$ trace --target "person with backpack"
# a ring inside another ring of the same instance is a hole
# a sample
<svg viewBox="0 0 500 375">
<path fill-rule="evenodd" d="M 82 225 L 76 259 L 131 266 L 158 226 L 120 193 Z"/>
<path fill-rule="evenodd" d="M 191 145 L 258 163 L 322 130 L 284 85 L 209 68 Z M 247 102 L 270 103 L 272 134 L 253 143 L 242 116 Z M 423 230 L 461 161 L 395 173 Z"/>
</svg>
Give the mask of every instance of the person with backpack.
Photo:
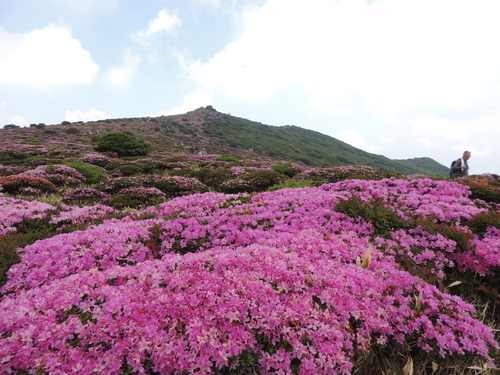
<svg viewBox="0 0 500 375">
<path fill-rule="evenodd" d="M 471 155 L 471 151 L 464 151 L 463 156 L 457 160 L 453 161 L 450 167 L 450 178 L 452 178 L 466 176 L 469 174 L 469 168 L 467 160 L 469 159 Z"/>
</svg>

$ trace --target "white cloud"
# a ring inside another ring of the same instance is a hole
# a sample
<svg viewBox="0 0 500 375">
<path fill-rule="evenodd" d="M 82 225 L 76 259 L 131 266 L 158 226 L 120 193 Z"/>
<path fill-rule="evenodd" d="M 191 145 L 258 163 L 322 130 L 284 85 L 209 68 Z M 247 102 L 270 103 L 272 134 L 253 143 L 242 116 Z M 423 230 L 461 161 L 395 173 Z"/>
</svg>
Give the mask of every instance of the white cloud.
<svg viewBox="0 0 500 375">
<path fill-rule="evenodd" d="M 165 8 L 158 12 L 154 19 L 151 20 L 146 28 L 136 33 L 133 39 L 137 42 L 147 51 L 149 62 L 155 63 L 159 61 L 159 57 L 158 56 L 165 46 L 160 46 L 161 40 L 160 38 L 165 35 L 175 36 L 181 25 L 181 21 L 175 13 L 170 12 Z"/>
<path fill-rule="evenodd" d="M 137 37 L 141 40 L 146 41 L 149 39 L 159 36 L 163 34 L 175 35 L 177 28 L 181 25 L 181 21 L 175 13 L 171 13 L 165 8 L 158 12 L 155 18 L 150 21 L 146 29 L 142 30 L 137 33 Z"/>
<path fill-rule="evenodd" d="M 364 139 L 360 132 L 354 129 L 344 129 L 334 137 L 350 145 L 368 152 L 375 153 L 380 153 L 384 150 L 379 143 L 379 145 L 375 144 L 371 144 Z"/>
<path fill-rule="evenodd" d="M 195 109 L 209 105 L 212 105 L 214 100 L 214 93 L 211 91 L 194 91 L 184 97 L 182 104 L 160 114 L 167 115 L 181 114 Z"/>
<path fill-rule="evenodd" d="M 316 0 L 307 4 L 300 0 L 269 0 L 266 5 L 245 15 L 242 35 L 207 62 L 193 61 L 190 67 L 191 76 L 204 87 L 215 88 L 239 97 L 253 99 L 267 99 L 270 95 L 298 83 L 308 92 L 315 107 L 329 107 L 349 92 L 355 92 L 362 97 L 364 104 L 380 116 L 392 118 L 417 108 L 437 104 L 454 110 L 481 101 L 499 80 L 500 55 L 495 51 L 496 35 L 500 35 L 500 23 L 495 21 L 495 10 L 500 11 L 500 3 L 493 0 L 472 1 L 384 0 L 369 4 L 361 0 L 340 1 Z"/>
<path fill-rule="evenodd" d="M 12 124 L 24 127 L 29 125 L 29 122 L 24 117 L 15 115 L 13 116 L 5 116 L 0 114 L 0 122 L 1 122 L 0 126 L 4 126 L 8 124 Z"/>
<path fill-rule="evenodd" d="M 110 116 L 103 112 L 95 109 L 91 107 L 87 112 L 83 112 L 80 110 L 73 110 L 75 111 L 67 110 L 65 113 L 65 121 L 75 122 L 82 121 L 94 121 L 106 119 L 110 119 Z"/>
<path fill-rule="evenodd" d="M 134 77 L 138 70 L 141 60 L 139 56 L 127 51 L 124 56 L 124 62 L 122 66 L 116 67 L 112 67 L 105 73 L 104 78 L 105 82 L 109 85 L 115 88 L 120 89 L 125 89 L 131 86 L 133 77 Z"/>
<path fill-rule="evenodd" d="M 8 124 L 14 124 L 20 126 L 26 126 L 30 123 L 24 117 L 17 115 L 13 115 L 5 114 L 1 113 L 7 108 L 8 104 L 7 102 L 2 100 L 1 102 L 0 100 L 0 127 L 2 127 Z"/>
<path fill-rule="evenodd" d="M 21 34 L 9 33 L 0 28 L 0 68 L 0 83 L 13 84 L 24 84 L 40 88 L 49 88 L 56 85 L 69 84 L 89 84 L 99 69 L 97 64 L 91 60 L 90 53 L 83 48 L 79 41 L 72 37 L 70 29 L 64 26 L 50 25 L 44 28 Z"/>
</svg>

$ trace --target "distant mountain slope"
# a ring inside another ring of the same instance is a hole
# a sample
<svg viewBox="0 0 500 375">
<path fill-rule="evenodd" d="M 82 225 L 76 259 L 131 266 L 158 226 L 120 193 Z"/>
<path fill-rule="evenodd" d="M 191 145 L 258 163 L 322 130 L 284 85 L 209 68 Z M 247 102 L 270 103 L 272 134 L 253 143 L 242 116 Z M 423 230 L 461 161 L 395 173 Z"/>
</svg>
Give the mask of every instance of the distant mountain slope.
<svg viewBox="0 0 500 375">
<path fill-rule="evenodd" d="M 226 143 L 235 149 L 243 149 L 252 150 L 259 154 L 265 154 L 277 159 L 281 159 L 299 161 L 309 166 L 329 167 L 347 165 L 365 165 L 384 171 L 398 172 L 406 174 L 440 174 L 446 175 L 449 169 L 430 158 L 418 158 L 406 160 L 392 160 L 380 155 L 372 154 L 351 146 L 346 143 L 315 131 L 305 129 L 295 126 L 271 126 L 225 114 L 216 113 L 220 116 L 207 116 L 202 127 L 204 133 L 209 137 Z M 201 116 L 206 115 L 206 110 L 200 109 L 191 113 L 197 113 Z"/>
<path fill-rule="evenodd" d="M 419 158 L 404 160 L 392 160 L 386 157 L 366 152 L 334 138 L 315 131 L 304 129 L 297 126 L 273 126 L 221 113 L 209 106 L 183 114 L 157 117 L 129 118 L 72 123 L 63 122 L 63 124 L 4 130 L 9 132 L 9 142 L 17 142 L 31 144 L 41 144 L 47 147 L 63 146 L 68 143 L 72 146 L 65 149 L 64 153 L 72 151 L 78 153 L 90 152 L 97 138 L 110 132 L 128 132 L 151 144 L 155 152 L 166 153 L 185 153 L 198 152 L 204 149 L 209 154 L 231 155 L 244 159 L 273 160 L 298 162 L 313 167 L 332 167 L 346 165 L 364 165 L 383 171 L 407 174 L 447 175 L 448 168 L 429 158 Z"/>
</svg>

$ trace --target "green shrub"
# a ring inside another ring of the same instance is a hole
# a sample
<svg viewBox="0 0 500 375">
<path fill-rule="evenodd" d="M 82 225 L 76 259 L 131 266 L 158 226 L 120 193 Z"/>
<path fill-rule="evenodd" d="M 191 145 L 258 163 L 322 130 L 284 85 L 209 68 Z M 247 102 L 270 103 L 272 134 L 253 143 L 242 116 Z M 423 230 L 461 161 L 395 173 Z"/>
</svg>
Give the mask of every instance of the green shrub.
<svg viewBox="0 0 500 375">
<path fill-rule="evenodd" d="M 217 158 L 216 157 L 216 161 L 223 161 L 232 162 L 236 163 L 240 161 L 239 160 L 237 157 L 230 155 L 224 155 Z"/>
<path fill-rule="evenodd" d="M 361 218 L 366 221 L 372 223 L 375 236 L 386 237 L 390 236 L 390 233 L 398 229 L 407 228 L 411 225 L 400 218 L 396 212 L 386 207 L 382 199 L 376 199 L 366 202 L 356 195 L 352 195 L 349 199 L 340 201 L 336 206 L 335 211 L 343 213 L 354 218 Z"/>
<path fill-rule="evenodd" d="M 458 178 L 453 181 L 466 185 L 470 188 L 471 192 L 470 199 L 479 199 L 488 202 L 496 203 L 500 203 L 500 182 L 496 179 L 487 179 L 480 176 L 467 176 L 469 177 Z"/>
<path fill-rule="evenodd" d="M 80 130 L 74 127 L 70 127 L 72 128 L 65 129 L 64 132 L 67 134 L 79 134 L 80 132 Z"/>
<path fill-rule="evenodd" d="M 48 129 L 44 131 L 44 134 L 55 134 L 57 133 L 56 130 L 50 129 Z"/>
<path fill-rule="evenodd" d="M 295 166 L 290 162 L 278 162 L 273 168 L 274 171 L 284 174 L 291 178 L 293 177 L 301 171 L 301 169 Z"/>
<path fill-rule="evenodd" d="M 6 283 L 7 279 L 7 272 L 12 265 L 20 262 L 19 254 L 16 249 L 21 248 L 43 239 L 54 236 L 56 230 L 55 226 L 48 223 L 49 218 L 43 218 L 39 219 L 27 219 L 23 221 L 23 226 L 19 227 L 16 232 L 9 233 L 4 235 L 0 235 L 0 287 Z"/>
<path fill-rule="evenodd" d="M 256 171 L 249 172 L 239 177 L 230 179 L 225 181 L 217 187 L 221 192 L 233 194 L 235 193 L 248 192 L 261 192 L 267 190 L 269 187 L 283 183 L 287 180 L 287 176 L 272 170 L 258 170 Z"/>
<path fill-rule="evenodd" d="M 34 145 L 41 145 L 42 143 L 42 141 L 38 139 L 27 139 L 29 140 L 25 140 L 25 144 Z"/>
<path fill-rule="evenodd" d="M 208 189 L 206 185 L 201 182 L 197 179 L 192 177 L 172 176 L 166 176 L 162 177 L 154 176 L 146 182 L 147 185 L 158 189 L 164 193 L 170 198 L 174 197 L 206 192 Z"/>
<path fill-rule="evenodd" d="M 94 184 L 98 183 L 103 180 L 104 174 L 101 168 L 87 164 L 81 161 L 72 161 L 70 162 L 65 162 L 64 164 L 77 170 L 81 174 L 85 177 L 86 183 L 90 184 Z"/>
<path fill-rule="evenodd" d="M 223 182 L 228 180 L 234 177 L 233 173 L 228 169 L 214 170 L 210 168 L 202 168 L 195 171 L 189 172 L 193 175 L 191 176 L 196 178 L 203 183 L 209 187 L 216 189 L 218 189 Z M 176 174 L 180 174 L 181 171 L 177 171 Z"/>
<path fill-rule="evenodd" d="M 108 160 L 107 164 L 104 165 L 104 167 L 107 171 L 111 171 L 117 169 L 121 164 L 122 166 L 122 161 L 120 160 L 114 160 L 112 161 Z"/>
<path fill-rule="evenodd" d="M 500 230 L 500 212 L 496 211 L 490 211 L 488 212 L 482 212 L 477 215 L 468 223 L 468 227 L 476 234 L 480 235 L 484 235 L 489 227 L 494 227 Z"/>
<path fill-rule="evenodd" d="M 276 185 L 274 185 L 268 188 L 267 191 L 273 191 L 286 188 L 296 188 L 311 187 L 315 186 L 314 185 L 312 181 L 303 180 L 305 181 L 297 181 L 291 180 L 284 183 Z"/>
<path fill-rule="evenodd" d="M 144 208 L 150 206 L 157 205 L 165 201 L 165 194 L 159 190 L 154 188 L 145 188 L 141 187 L 137 188 L 134 187 L 120 190 L 119 193 L 112 197 L 110 201 L 106 203 L 108 205 L 117 209 L 131 208 L 135 209 Z"/>
<path fill-rule="evenodd" d="M 434 235 L 438 234 L 442 235 L 447 238 L 456 242 L 458 252 L 459 251 L 465 251 L 470 248 L 470 242 L 474 239 L 474 235 L 468 230 L 461 227 L 444 223 L 435 223 L 431 218 L 427 218 L 423 220 L 417 220 L 415 224 L 422 226 L 425 230 Z"/>
<path fill-rule="evenodd" d="M 383 172 L 382 174 L 384 178 L 389 178 L 402 179 L 406 179 L 407 176 L 405 174 L 397 172 Z"/>
<path fill-rule="evenodd" d="M 271 186 L 279 184 L 284 182 L 287 180 L 287 176 L 281 173 L 271 170 L 256 170 L 248 173 L 242 176 L 243 180 L 251 183 L 254 188 L 253 192 L 254 191 L 264 191 Z"/>
<path fill-rule="evenodd" d="M 107 134 L 97 140 L 96 151 L 103 152 L 113 152 L 117 153 L 119 157 L 136 156 L 145 156 L 151 152 L 151 147 L 142 140 L 136 139 L 133 135 L 121 132 Z"/>
<path fill-rule="evenodd" d="M 115 171 L 119 172 L 121 175 L 126 176 L 131 176 L 143 173 L 143 169 L 139 166 L 131 164 L 123 164 L 125 165 L 121 165 L 114 170 Z"/>
</svg>

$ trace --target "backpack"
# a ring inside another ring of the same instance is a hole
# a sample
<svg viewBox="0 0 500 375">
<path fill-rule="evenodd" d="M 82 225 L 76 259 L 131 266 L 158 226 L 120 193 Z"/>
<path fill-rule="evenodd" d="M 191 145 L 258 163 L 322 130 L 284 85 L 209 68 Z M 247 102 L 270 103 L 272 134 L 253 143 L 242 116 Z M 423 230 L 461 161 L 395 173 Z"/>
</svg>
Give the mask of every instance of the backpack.
<svg viewBox="0 0 500 375">
<path fill-rule="evenodd" d="M 451 170 L 455 167 L 455 163 L 459 160 L 453 160 L 450 166 L 450 170 Z"/>
</svg>

